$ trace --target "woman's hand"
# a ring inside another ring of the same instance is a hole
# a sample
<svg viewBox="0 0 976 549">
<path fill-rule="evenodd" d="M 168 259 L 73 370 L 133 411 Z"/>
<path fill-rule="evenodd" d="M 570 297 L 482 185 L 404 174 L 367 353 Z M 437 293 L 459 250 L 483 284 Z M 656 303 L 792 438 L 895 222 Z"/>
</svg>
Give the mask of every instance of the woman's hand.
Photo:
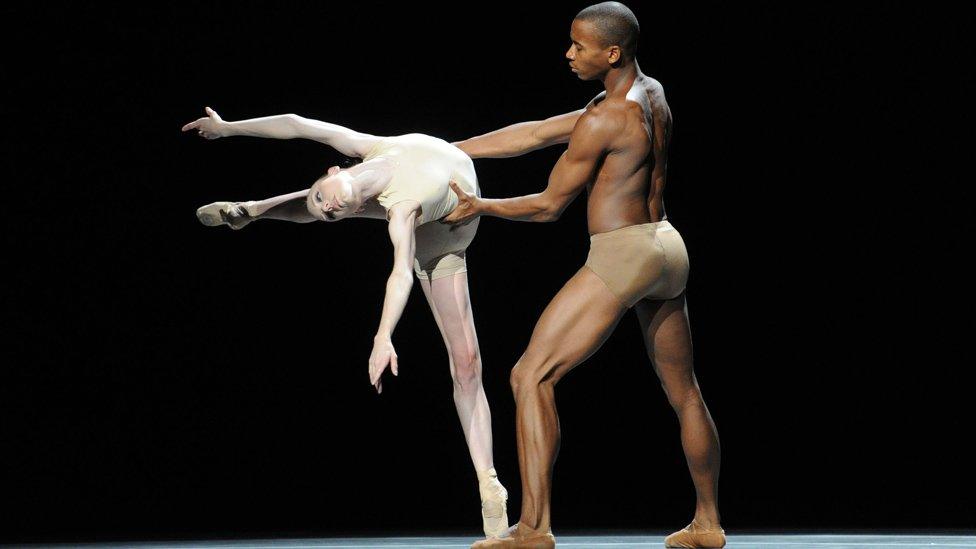
<svg viewBox="0 0 976 549">
<path fill-rule="evenodd" d="M 376 389 L 378 393 L 382 393 L 382 381 L 381 377 L 388 365 L 394 375 L 398 375 L 398 370 L 397 355 L 393 345 L 389 337 L 378 335 L 374 339 L 374 345 L 369 360 L 369 368 L 370 382 Z"/>
<path fill-rule="evenodd" d="M 440 222 L 452 225 L 464 225 L 481 215 L 481 201 L 476 195 L 468 193 L 459 187 L 456 182 L 452 180 L 449 184 L 451 188 L 458 197 L 458 205 L 445 217 Z"/>
<path fill-rule="evenodd" d="M 208 116 L 200 118 L 183 126 L 182 131 L 187 131 L 193 129 L 197 129 L 200 136 L 210 140 L 230 135 L 229 125 L 213 110 L 209 107 L 205 107 L 205 111 Z"/>
</svg>

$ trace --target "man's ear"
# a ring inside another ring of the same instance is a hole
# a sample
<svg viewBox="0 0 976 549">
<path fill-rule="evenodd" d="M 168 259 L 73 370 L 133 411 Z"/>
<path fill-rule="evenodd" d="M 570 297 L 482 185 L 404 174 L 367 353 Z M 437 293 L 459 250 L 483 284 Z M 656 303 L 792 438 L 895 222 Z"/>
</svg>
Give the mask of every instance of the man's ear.
<svg viewBox="0 0 976 549">
<path fill-rule="evenodd" d="M 608 62 L 612 65 L 616 64 L 621 58 L 622 53 L 619 46 L 610 46 L 609 53 Z"/>
<path fill-rule="evenodd" d="M 338 166 L 333 166 L 328 169 L 327 174 L 329 176 L 336 175 L 334 174 L 339 173 L 340 169 Z"/>
</svg>

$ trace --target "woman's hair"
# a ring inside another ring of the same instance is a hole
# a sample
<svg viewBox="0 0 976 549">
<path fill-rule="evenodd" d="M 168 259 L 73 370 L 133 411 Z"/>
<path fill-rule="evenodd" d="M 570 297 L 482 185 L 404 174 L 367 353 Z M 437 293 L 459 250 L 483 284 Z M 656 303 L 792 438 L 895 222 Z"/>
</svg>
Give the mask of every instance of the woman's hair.
<svg viewBox="0 0 976 549">
<path fill-rule="evenodd" d="M 328 170 L 334 165 L 340 166 L 340 169 L 347 169 L 358 164 L 362 163 L 362 159 L 355 157 L 343 157 L 343 159 L 339 160 L 336 164 L 328 165 L 319 178 L 320 180 L 328 175 Z"/>
<path fill-rule="evenodd" d="M 363 162 L 363 159 L 358 157 L 345 157 L 341 162 L 344 168 L 348 168 Z"/>
</svg>

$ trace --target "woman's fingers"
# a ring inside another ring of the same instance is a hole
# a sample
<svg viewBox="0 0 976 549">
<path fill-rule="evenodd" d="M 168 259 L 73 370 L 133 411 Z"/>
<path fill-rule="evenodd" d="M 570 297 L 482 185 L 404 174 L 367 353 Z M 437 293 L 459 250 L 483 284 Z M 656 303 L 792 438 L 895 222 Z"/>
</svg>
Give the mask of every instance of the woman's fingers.
<svg viewBox="0 0 976 549">
<path fill-rule="evenodd" d="M 186 124 L 182 127 L 182 131 L 186 131 L 199 128 L 205 122 L 216 121 L 220 121 L 222 120 L 218 114 L 214 110 L 209 107 L 205 107 L 205 112 L 207 116 L 198 119 Z M 210 138 L 215 138 L 219 136 L 214 135 L 213 137 L 207 137 Z"/>
</svg>

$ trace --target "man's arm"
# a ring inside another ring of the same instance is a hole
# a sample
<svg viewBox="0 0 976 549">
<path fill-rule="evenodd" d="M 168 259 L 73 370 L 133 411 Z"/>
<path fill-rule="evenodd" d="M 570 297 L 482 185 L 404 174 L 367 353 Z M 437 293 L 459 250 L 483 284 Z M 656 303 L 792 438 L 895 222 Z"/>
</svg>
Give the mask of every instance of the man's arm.
<svg viewBox="0 0 976 549">
<path fill-rule="evenodd" d="M 334 148 L 344 155 L 354 157 L 364 157 L 380 138 L 375 136 L 354 131 L 338 125 L 307 118 L 294 114 L 276 115 L 231 122 L 225 121 L 212 109 L 206 106 L 205 110 L 208 116 L 184 125 L 183 130 L 197 129 L 200 135 L 209 139 L 237 135 L 281 139 L 303 138 L 318 141 Z"/>
<path fill-rule="evenodd" d="M 518 156 L 546 147 L 567 142 L 580 116 L 606 94 L 602 92 L 583 109 L 551 117 L 544 120 L 517 123 L 483 135 L 452 143 L 473 158 L 504 158 Z"/>
<path fill-rule="evenodd" d="M 483 135 L 453 143 L 472 158 L 505 158 L 519 156 L 535 150 L 567 141 L 576 122 L 585 110 L 580 110 L 552 117 L 544 120 L 517 123 Z"/>
<path fill-rule="evenodd" d="M 586 113 L 581 117 L 572 133 L 568 149 L 559 159 L 551 173 L 547 188 L 540 193 L 507 199 L 480 199 L 463 191 L 453 181 L 451 185 L 459 197 L 458 207 L 442 221 L 449 223 L 463 223 L 476 216 L 486 215 L 521 221 L 542 222 L 555 221 L 569 204 L 594 177 L 602 159 L 609 150 L 617 126 L 604 115 Z"/>
<path fill-rule="evenodd" d="M 382 389 L 381 377 L 388 364 L 394 374 L 398 374 L 397 356 L 391 341 L 392 333 L 403 312 L 413 284 L 412 266 L 415 254 L 415 239 L 414 224 L 420 205 L 414 201 L 398 203 L 390 209 L 389 233 L 394 249 L 394 265 L 387 282 L 381 318 L 377 333 L 374 337 L 374 344 L 369 361 L 370 380 L 379 393 Z"/>
</svg>

